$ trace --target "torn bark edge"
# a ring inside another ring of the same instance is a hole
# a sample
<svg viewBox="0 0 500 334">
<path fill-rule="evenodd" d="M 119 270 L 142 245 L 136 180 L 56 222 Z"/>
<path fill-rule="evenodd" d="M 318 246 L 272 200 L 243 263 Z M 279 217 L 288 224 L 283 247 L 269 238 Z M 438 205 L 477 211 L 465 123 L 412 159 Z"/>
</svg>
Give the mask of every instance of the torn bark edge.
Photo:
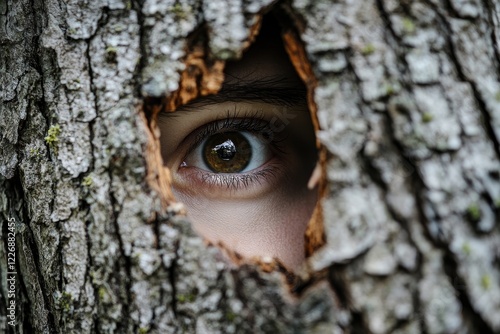
<svg viewBox="0 0 500 334">
<path fill-rule="evenodd" d="M 151 118 L 149 124 L 144 111 L 140 110 L 139 115 L 141 119 L 144 123 L 147 136 L 147 141 L 145 155 L 147 167 L 147 171 L 146 180 L 149 186 L 160 195 L 162 209 L 167 209 L 171 203 L 175 201 L 171 186 L 172 182 L 172 177 L 169 169 L 163 166 L 163 160 L 161 155 L 160 136 L 160 131 L 157 122 L 157 118 Z"/>
<path fill-rule="evenodd" d="M 229 260 L 231 262 L 227 262 L 229 268 L 237 268 L 245 265 L 256 266 L 265 273 L 280 272 L 282 275 L 284 285 L 288 286 L 289 291 L 293 293 L 296 289 L 304 284 L 303 278 L 286 267 L 279 259 L 270 257 L 261 257 L 257 256 L 246 258 L 234 251 L 230 249 L 222 242 L 217 243 L 216 245 L 207 241 L 207 246 L 216 246 L 223 255 L 225 260 Z M 288 295 L 289 297 L 293 297 L 293 295 Z"/>
<path fill-rule="evenodd" d="M 317 80 L 314 75 L 311 65 L 307 57 L 303 43 L 298 35 L 293 29 L 290 28 L 283 31 L 283 39 L 286 50 L 294 67 L 307 88 L 307 99 L 313 125 L 316 133 L 320 130 L 319 122 L 317 116 L 317 107 L 314 98 L 314 92 L 317 86 Z M 324 233 L 322 199 L 326 196 L 326 173 L 327 151 L 316 135 L 316 144 L 318 151 L 318 158 L 317 167 L 319 166 L 321 172 L 318 183 L 318 199 L 311 218 L 308 224 L 305 236 L 305 247 L 306 257 L 309 257 L 326 243 L 326 238 Z"/>
</svg>

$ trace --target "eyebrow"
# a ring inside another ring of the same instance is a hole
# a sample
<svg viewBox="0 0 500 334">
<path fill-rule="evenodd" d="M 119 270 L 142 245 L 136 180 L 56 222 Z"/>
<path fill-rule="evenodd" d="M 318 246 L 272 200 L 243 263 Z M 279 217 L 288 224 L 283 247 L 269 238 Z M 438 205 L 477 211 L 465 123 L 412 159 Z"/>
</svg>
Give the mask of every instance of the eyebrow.
<svg viewBox="0 0 500 334">
<path fill-rule="evenodd" d="M 180 111 L 190 111 L 196 108 L 220 103 L 228 101 L 236 102 L 251 101 L 255 101 L 268 103 L 283 106 L 293 106 L 306 102 L 306 89 L 302 82 L 290 84 L 290 79 L 283 77 L 270 77 L 255 79 L 241 78 L 225 75 L 232 79 L 229 83 L 225 82 L 220 90 L 217 94 L 205 96 L 197 99 L 179 108 Z"/>
</svg>

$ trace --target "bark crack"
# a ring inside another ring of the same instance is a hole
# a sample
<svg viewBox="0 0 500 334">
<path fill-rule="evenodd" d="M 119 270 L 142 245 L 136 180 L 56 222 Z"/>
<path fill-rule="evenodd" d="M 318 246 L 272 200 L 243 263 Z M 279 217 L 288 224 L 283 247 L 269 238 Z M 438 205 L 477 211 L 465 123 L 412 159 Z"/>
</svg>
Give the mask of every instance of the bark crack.
<svg viewBox="0 0 500 334">
<path fill-rule="evenodd" d="M 90 90 L 94 98 L 94 107 L 96 115 L 94 119 L 88 122 L 89 132 L 89 138 L 91 143 L 90 148 L 90 154 L 91 156 L 88 170 L 94 170 L 95 159 L 94 156 L 94 144 L 93 146 L 95 120 L 99 117 L 99 110 L 97 100 L 97 94 L 94 83 L 94 75 L 91 62 L 90 47 L 91 41 L 93 37 L 86 41 L 87 47 L 85 53 L 88 63 L 88 69 L 90 84 Z M 81 174 L 82 181 L 84 176 Z"/>
<path fill-rule="evenodd" d="M 174 255 L 175 255 L 172 261 L 171 265 L 169 269 L 169 280 L 172 290 L 172 299 L 171 304 L 173 313 L 175 318 L 179 317 L 178 316 L 177 307 L 177 298 L 176 277 L 177 262 L 179 257 L 178 250 L 180 245 L 180 241 L 176 240 L 174 247 Z"/>
<path fill-rule="evenodd" d="M 500 159 L 500 143 L 496 137 L 492 124 L 491 117 L 487 109 L 486 104 L 479 92 L 475 78 L 468 78 L 464 71 L 456 53 L 456 47 L 452 38 L 453 32 L 449 22 L 443 14 L 432 1 L 426 0 L 424 1 L 433 8 L 446 31 L 445 35 L 450 59 L 456 69 L 459 79 L 470 84 L 476 101 L 484 121 L 483 122 L 488 138 L 493 144 L 493 148 L 498 158 Z M 449 5 L 449 0 L 446 0 L 447 4 Z"/>
<path fill-rule="evenodd" d="M 113 217 L 112 218 L 115 231 L 118 242 L 121 257 L 124 261 L 124 269 L 126 274 L 125 277 L 120 277 L 121 275 L 117 276 L 126 281 L 125 282 L 125 298 L 126 302 L 122 303 L 123 307 L 121 311 L 122 317 L 124 323 L 119 325 L 122 329 L 127 330 L 129 327 L 130 315 L 130 308 L 132 301 L 132 292 L 131 290 L 132 284 L 131 280 L 132 276 L 132 262 L 130 256 L 126 255 L 126 253 L 118 222 L 117 212 L 121 212 L 123 208 L 122 204 L 117 202 L 114 196 L 114 193 L 111 189 L 109 198 L 111 203 L 112 213 Z M 113 177 L 112 168 L 109 171 L 110 184 L 113 184 Z M 120 269 L 120 261 L 117 264 Z M 122 299 L 124 295 L 120 295 L 120 299 Z"/>
<path fill-rule="evenodd" d="M 94 127 L 95 121 L 98 117 L 98 112 L 97 97 L 95 89 L 93 71 L 90 59 L 90 39 L 85 42 L 87 43 L 86 56 L 88 63 L 90 83 L 90 90 L 94 97 L 94 105 L 96 116 L 95 120 L 88 121 L 90 146 L 90 154 L 91 154 L 89 166 L 89 171 L 94 171 L 95 166 L 94 147 L 93 140 L 94 142 Z M 85 287 L 88 280 L 91 276 L 91 269 L 94 266 L 91 251 L 92 247 L 92 243 L 89 232 L 90 222 L 89 216 L 90 208 L 84 201 L 80 200 L 80 204 L 79 207 L 83 209 L 83 205 L 87 211 L 85 215 L 85 236 L 87 247 L 87 252 L 88 260 L 86 264 L 86 267 L 84 283 L 81 290 L 80 297 L 85 294 Z M 90 278 L 90 284 L 94 292 L 94 296 L 98 296 L 98 289 Z M 96 331 L 98 327 L 99 317 L 93 318 L 93 324 Z M 84 177 L 83 173 L 80 177 L 80 184 L 82 184 Z M 88 194 L 84 194 L 84 196 L 88 196 Z"/>
<path fill-rule="evenodd" d="M 146 37 L 146 32 L 144 27 L 145 21 L 144 15 L 142 9 L 142 4 L 144 3 L 139 0 L 133 0 L 132 3 L 133 7 L 137 14 L 137 18 L 139 26 L 139 47 L 140 55 L 139 62 L 135 69 L 135 77 L 140 78 L 144 68 L 146 67 L 147 58 Z M 140 80 L 138 80 L 135 89 L 135 95 L 140 98 L 142 97 Z M 149 119 L 150 115 L 147 115 Z"/>
<path fill-rule="evenodd" d="M 88 215 L 86 215 L 85 230 L 85 235 L 87 247 L 87 253 L 88 259 L 86 267 L 84 284 L 83 284 L 81 292 L 80 297 L 85 293 L 85 284 L 89 281 L 94 293 L 94 296 L 98 296 L 98 290 L 94 284 L 91 278 L 92 277 L 91 272 L 91 268 L 94 266 L 91 251 L 92 247 L 92 243 L 89 232 L 90 222 Z M 94 331 L 97 332 L 99 320 L 99 317 L 93 318 Z M 96 305 L 98 303 L 95 301 Z"/>
<path fill-rule="evenodd" d="M 471 331 L 476 331 L 483 334 L 494 334 L 493 330 L 474 309 L 469 299 L 467 294 L 465 281 L 458 275 L 458 265 L 457 260 L 451 251 L 446 248 L 443 261 L 444 265 L 444 271 L 447 276 L 457 295 L 463 310 L 464 321 L 465 321 Z"/>
<path fill-rule="evenodd" d="M 494 51 L 494 55 L 496 62 L 497 65 L 496 70 L 497 74 L 497 78 L 500 78 L 500 47 L 497 42 L 495 26 L 493 16 L 495 11 L 493 5 L 487 0 L 482 0 L 483 3 L 488 13 L 487 14 L 487 21 L 491 29 L 491 33 L 490 35 L 491 41 Z"/>
<path fill-rule="evenodd" d="M 407 62 L 402 52 L 397 52 L 402 50 L 399 46 L 403 44 L 403 42 L 396 32 L 393 27 L 390 19 L 390 15 L 385 8 L 382 0 L 376 0 L 376 6 L 379 12 L 381 18 L 384 23 L 384 31 L 389 31 L 389 34 L 384 32 L 384 38 L 386 43 L 391 46 L 391 49 L 395 51 L 396 56 L 398 60 L 397 66 L 402 78 L 403 79 L 407 76 L 409 71 Z M 402 84 L 408 91 L 412 91 L 411 86 L 406 83 L 408 80 L 401 80 L 400 84 Z M 386 72 L 388 70 L 384 67 Z M 403 65 L 402 67 L 399 65 Z"/>
<path fill-rule="evenodd" d="M 39 248 L 34 238 L 35 233 L 31 225 L 32 221 L 25 203 L 29 202 L 22 178 L 21 171 L 18 166 L 15 175 L 11 181 L 12 186 L 20 204 L 19 209 L 24 221 L 23 225 L 25 229 L 21 234 L 21 242 L 28 251 L 23 254 L 30 261 L 32 265 L 24 269 L 36 271 L 36 275 L 30 275 L 28 279 L 36 279 L 36 283 L 32 283 L 29 285 L 38 285 L 40 289 L 39 293 L 42 297 L 43 301 L 43 306 L 47 312 L 47 316 L 45 320 L 49 328 L 44 329 L 54 333 L 59 328 L 56 318 L 56 307 L 49 282 L 51 280 L 57 285 L 61 286 L 62 280 L 57 281 L 51 277 L 46 277 L 42 269 L 42 262 Z M 41 48 L 40 35 L 43 28 L 43 11 L 40 11 L 39 4 L 34 0 L 29 0 L 28 5 L 30 10 L 26 12 L 28 21 L 35 26 L 29 32 L 31 38 L 25 38 L 23 42 L 28 53 L 30 61 L 27 65 L 31 68 L 35 70 L 39 77 L 34 80 L 32 91 L 37 91 L 37 87 L 40 93 L 35 93 L 36 99 L 32 102 L 38 108 L 32 108 L 27 113 L 26 118 L 19 123 L 19 133 L 21 133 L 25 125 L 29 120 L 33 113 L 39 113 L 41 117 L 45 122 L 48 128 L 48 116 L 49 110 L 46 100 L 44 87 L 45 77 Z M 62 277 L 62 270 L 61 245 L 59 242 L 57 252 L 54 261 L 60 269 L 58 277 Z M 19 275 L 21 285 L 23 286 L 29 301 L 29 297 L 23 275 Z M 49 211 L 52 212 L 54 205 L 54 198 L 53 196 L 48 206 Z M 38 222 L 40 230 L 45 228 L 44 224 L 51 223 L 46 221 Z M 60 224 L 55 224 L 58 235 L 61 235 L 61 229 Z M 29 329 L 34 324 L 31 319 L 27 321 Z M 52 182 L 51 187 L 52 192 L 55 193 L 55 186 Z M 41 0 L 41 7 L 45 9 L 45 3 Z M 16 263 L 20 270 L 20 263 Z M 21 247 L 16 252 L 19 254 Z M 10 30 L 6 25 L 6 31 Z M 50 150 L 47 153 L 50 158 Z M 33 312 L 30 306 L 28 309 Z M 34 41 L 31 43 L 27 41 Z"/>
<path fill-rule="evenodd" d="M 34 233 L 29 223 L 22 223 L 26 229 L 21 233 L 22 244 L 32 252 L 23 254 L 27 258 L 31 258 L 33 266 L 25 269 L 29 270 L 34 269 L 37 275 L 30 275 L 29 279 L 36 279 L 36 283 L 30 283 L 30 285 L 37 285 L 40 289 L 40 293 L 43 299 L 43 305 L 47 313 L 47 319 L 46 319 L 50 332 L 56 332 L 55 328 L 57 328 L 54 315 L 51 311 L 55 309 L 51 296 L 47 292 L 48 289 L 46 285 L 45 278 L 40 267 L 41 267 L 39 250 L 33 238 Z M 15 194 L 20 203 L 22 203 L 19 210 L 23 218 L 29 217 L 25 204 L 26 202 L 26 198 L 21 179 L 17 171 L 15 175 L 10 181 Z M 19 275 L 21 281 L 25 284 L 22 275 Z M 17 256 L 22 247 L 17 248 Z M 16 265 L 20 265 L 22 261 L 21 259 Z M 18 245 L 17 240 L 15 245 Z M 21 222 L 23 221 L 18 218 Z"/>
</svg>

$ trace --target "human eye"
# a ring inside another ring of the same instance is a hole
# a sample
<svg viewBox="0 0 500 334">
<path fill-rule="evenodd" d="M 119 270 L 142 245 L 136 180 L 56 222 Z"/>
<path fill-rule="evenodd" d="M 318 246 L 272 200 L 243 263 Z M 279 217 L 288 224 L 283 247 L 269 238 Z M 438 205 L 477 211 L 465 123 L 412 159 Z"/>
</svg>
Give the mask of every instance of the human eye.
<svg viewBox="0 0 500 334">
<path fill-rule="evenodd" d="M 224 194 L 234 197 L 244 197 L 252 193 L 262 192 L 269 188 L 274 178 L 284 171 L 283 164 L 286 159 L 285 148 L 282 143 L 287 139 L 285 134 L 273 132 L 273 125 L 267 120 L 255 114 L 236 117 L 231 116 L 202 125 L 187 136 L 180 145 L 181 149 L 175 154 L 184 156 L 179 161 L 174 177 L 178 184 L 186 188 L 193 187 L 197 192 L 219 197 Z M 182 153 L 184 146 L 186 153 Z"/>
<path fill-rule="evenodd" d="M 270 140 L 268 123 L 258 118 L 228 118 L 224 120 L 214 122 L 204 126 L 197 131 L 195 140 L 181 164 L 180 169 L 198 169 L 201 181 L 209 185 L 224 186 L 232 190 L 240 188 L 265 176 L 262 166 L 275 157 L 275 148 L 277 144 L 274 140 Z"/>
</svg>

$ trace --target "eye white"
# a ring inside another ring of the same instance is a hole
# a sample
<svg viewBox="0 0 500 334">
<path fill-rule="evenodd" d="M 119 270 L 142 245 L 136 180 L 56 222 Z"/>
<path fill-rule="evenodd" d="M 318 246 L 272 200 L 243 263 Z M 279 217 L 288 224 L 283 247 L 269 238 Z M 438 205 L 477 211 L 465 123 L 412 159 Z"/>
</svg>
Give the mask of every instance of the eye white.
<svg viewBox="0 0 500 334">
<path fill-rule="evenodd" d="M 258 135 L 250 132 L 242 131 L 237 132 L 246 138 L 249 143 L 251 151 L 251 157 L 247 166 L 238 173 L 243 173 L 251 171 L 261 166 L 271 158 L 272 153 L 269 147 L 269 143 Z M 186 157 L 181 166 L 197 167 L 198 168 L 207 171 L 212 172 L 207 165 L 203 156 L 203 149 L 206 143 L 212 136 L 208 136 Z"/>
</svg>

